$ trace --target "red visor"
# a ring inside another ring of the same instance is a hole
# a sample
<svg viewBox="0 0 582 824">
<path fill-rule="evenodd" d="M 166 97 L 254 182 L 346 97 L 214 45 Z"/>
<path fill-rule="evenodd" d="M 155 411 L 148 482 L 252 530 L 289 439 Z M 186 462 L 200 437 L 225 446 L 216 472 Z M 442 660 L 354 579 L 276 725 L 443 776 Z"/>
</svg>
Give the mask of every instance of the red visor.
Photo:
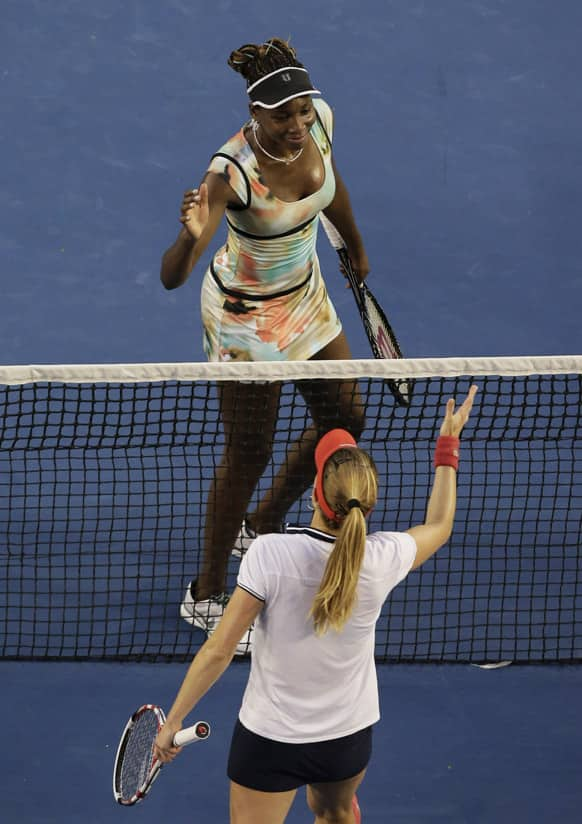
<svg viewBox="0 0 582 824">
<path fill-rule="evenodd" d="M 330 507 L 325 498 L 323 488 L 323 477 L 325 465 L 329 458 L 337 451 L 343 448 L 353 448 L 357 447 L 356 441 L 350 433 L 342 429 L 335 429 L 330 431 L 323 436 L 318 443 L 315 450 L 315 461 L 317 472 L 315 484 L 315 498 L 325 516 L 329 519 L 338 520 L 341 518 Z"/>
</svg>

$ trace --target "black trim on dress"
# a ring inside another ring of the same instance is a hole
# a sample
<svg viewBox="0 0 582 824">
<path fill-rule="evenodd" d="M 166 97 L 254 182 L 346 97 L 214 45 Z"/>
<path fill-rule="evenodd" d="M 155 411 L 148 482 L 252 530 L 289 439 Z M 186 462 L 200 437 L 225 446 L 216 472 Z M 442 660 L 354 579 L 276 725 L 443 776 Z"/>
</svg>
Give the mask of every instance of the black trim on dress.
<svg viewBox="0 0 582 824">
<path fill-rule="evenodd" d="M 278 292 L 267 294 L 262 294 L 258 295 L 230 289 L 224 286 L 214 268 L 214 260 L 212 260 L 209 268 L 211 275 L 219 289 L 225 294 L 238 299 L 252 301 L 265 301 L 286 296 L 299 290 L 308 284 L 311 279 L 313 270 L 311 268 L 307 277 L 297 285 Z"/>
<path fill-rule="evenodd" d="M 251 187 L 246 173 L 242 165 L 233 157 L 223 152 L 218 152 L 212 155 L 211 161 L 218 156 L 226 159 L 232 163 L 237 167 L 241 174 L 245 183 L 247 195 L 246 198 L 246 205 L 241 206 L 235 205 L 231 205 L 227 208 L 237 211 L 245 210 L 249 208 L 251 201 Z"/>
<path fill-rule="evenodd" d="M 278 239 L 290 236 L 301 231 L 311 224 L 318 216 L 318 213 L 311 218 L 298 226 L 285 232 L 274 235 L 257 235 L 246 232 L 238 228 L 227 219 L 228 226 L 237 234 L 243 237 L 256 240 L 269 240 Z"/>
</svg>

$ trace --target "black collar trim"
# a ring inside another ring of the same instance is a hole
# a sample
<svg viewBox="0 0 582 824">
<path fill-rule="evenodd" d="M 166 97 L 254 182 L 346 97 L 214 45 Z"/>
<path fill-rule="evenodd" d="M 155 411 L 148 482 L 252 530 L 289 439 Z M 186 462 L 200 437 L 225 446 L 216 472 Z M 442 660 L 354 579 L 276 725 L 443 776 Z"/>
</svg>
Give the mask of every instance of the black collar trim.
<svg viewBox="0 0 582 824">
<path fill-rule="evenodd" d="M 334 536 L 321 530 L 316 529 L 312 527 L 308 527 L 292 526 L 288 525 L 286 529 L 286 533 L 291 534 L 304 534 L 317 539 L 332 543 L 336 542 L 336 536 Z"/>
</svg>

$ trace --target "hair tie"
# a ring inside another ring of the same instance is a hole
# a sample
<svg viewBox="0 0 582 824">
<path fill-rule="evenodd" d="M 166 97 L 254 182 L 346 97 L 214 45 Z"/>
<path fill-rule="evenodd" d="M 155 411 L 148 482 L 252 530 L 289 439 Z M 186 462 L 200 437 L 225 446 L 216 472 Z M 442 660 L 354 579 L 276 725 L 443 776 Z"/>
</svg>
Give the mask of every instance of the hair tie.
<svg viewBox="0 0 582 824">
<path fill-rule="evenodd" d="M 361 509 L 361 505 L 360 501 L 354 498 L 353 498 L 349 500 L 348 499 L 346 506 L 348 510 L 356 507 Z"/>
<path fill-rule="evenodd" d="M 266 41 L 266 42 L 262 44 L 265 49 L 265 56 L 267 56 L 270 50 L 273 49 L 279 53 L 284 55 L 284 53 L 277 45 L 270 41 Z"/>
</svg>

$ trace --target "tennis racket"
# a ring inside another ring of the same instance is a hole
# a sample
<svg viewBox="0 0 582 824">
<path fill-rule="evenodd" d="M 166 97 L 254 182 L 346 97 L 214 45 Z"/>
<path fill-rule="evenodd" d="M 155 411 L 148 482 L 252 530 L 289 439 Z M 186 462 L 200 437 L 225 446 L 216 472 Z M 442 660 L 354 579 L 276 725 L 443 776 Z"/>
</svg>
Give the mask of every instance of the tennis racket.
<svg viewBox="0 0 582 824">
<path fill-rule="evenodd" d="M 357 305 L 374 357 L 378 359 L 399 359 L 403 357 L 399 344 L 382 308 L 368 287 L 364 282 L 360 282 L 356 276 L 344 241 L 333 225 L 324 214 L 320 212 L 320 218 L 322 225 L 331 244 L 338 254 L 343 269 L 346 275 Z M 404 379 L 387 381 L 389 387 L 399 405 L 409 406 L 412 392 L 412 381 Z"/>
<path fill-rule="evenodd" d="M 139 708 L 130 718 L 121 737 L 115 761 L 113 776 L 113 791 L 115 799 L 119 804 L 129 806 L 135 804 L 146 796 L 158 775 L 163 765 L 155 756 L 153 748 L 155 740 L 166 720 L 163 710 L 157 706 L 148 704 Z M 182 746 L 208 738 L 210 731 L 209 723 L 201 721 L 176 733 L 173 742 L 175 746 Z"/>
</svg>

